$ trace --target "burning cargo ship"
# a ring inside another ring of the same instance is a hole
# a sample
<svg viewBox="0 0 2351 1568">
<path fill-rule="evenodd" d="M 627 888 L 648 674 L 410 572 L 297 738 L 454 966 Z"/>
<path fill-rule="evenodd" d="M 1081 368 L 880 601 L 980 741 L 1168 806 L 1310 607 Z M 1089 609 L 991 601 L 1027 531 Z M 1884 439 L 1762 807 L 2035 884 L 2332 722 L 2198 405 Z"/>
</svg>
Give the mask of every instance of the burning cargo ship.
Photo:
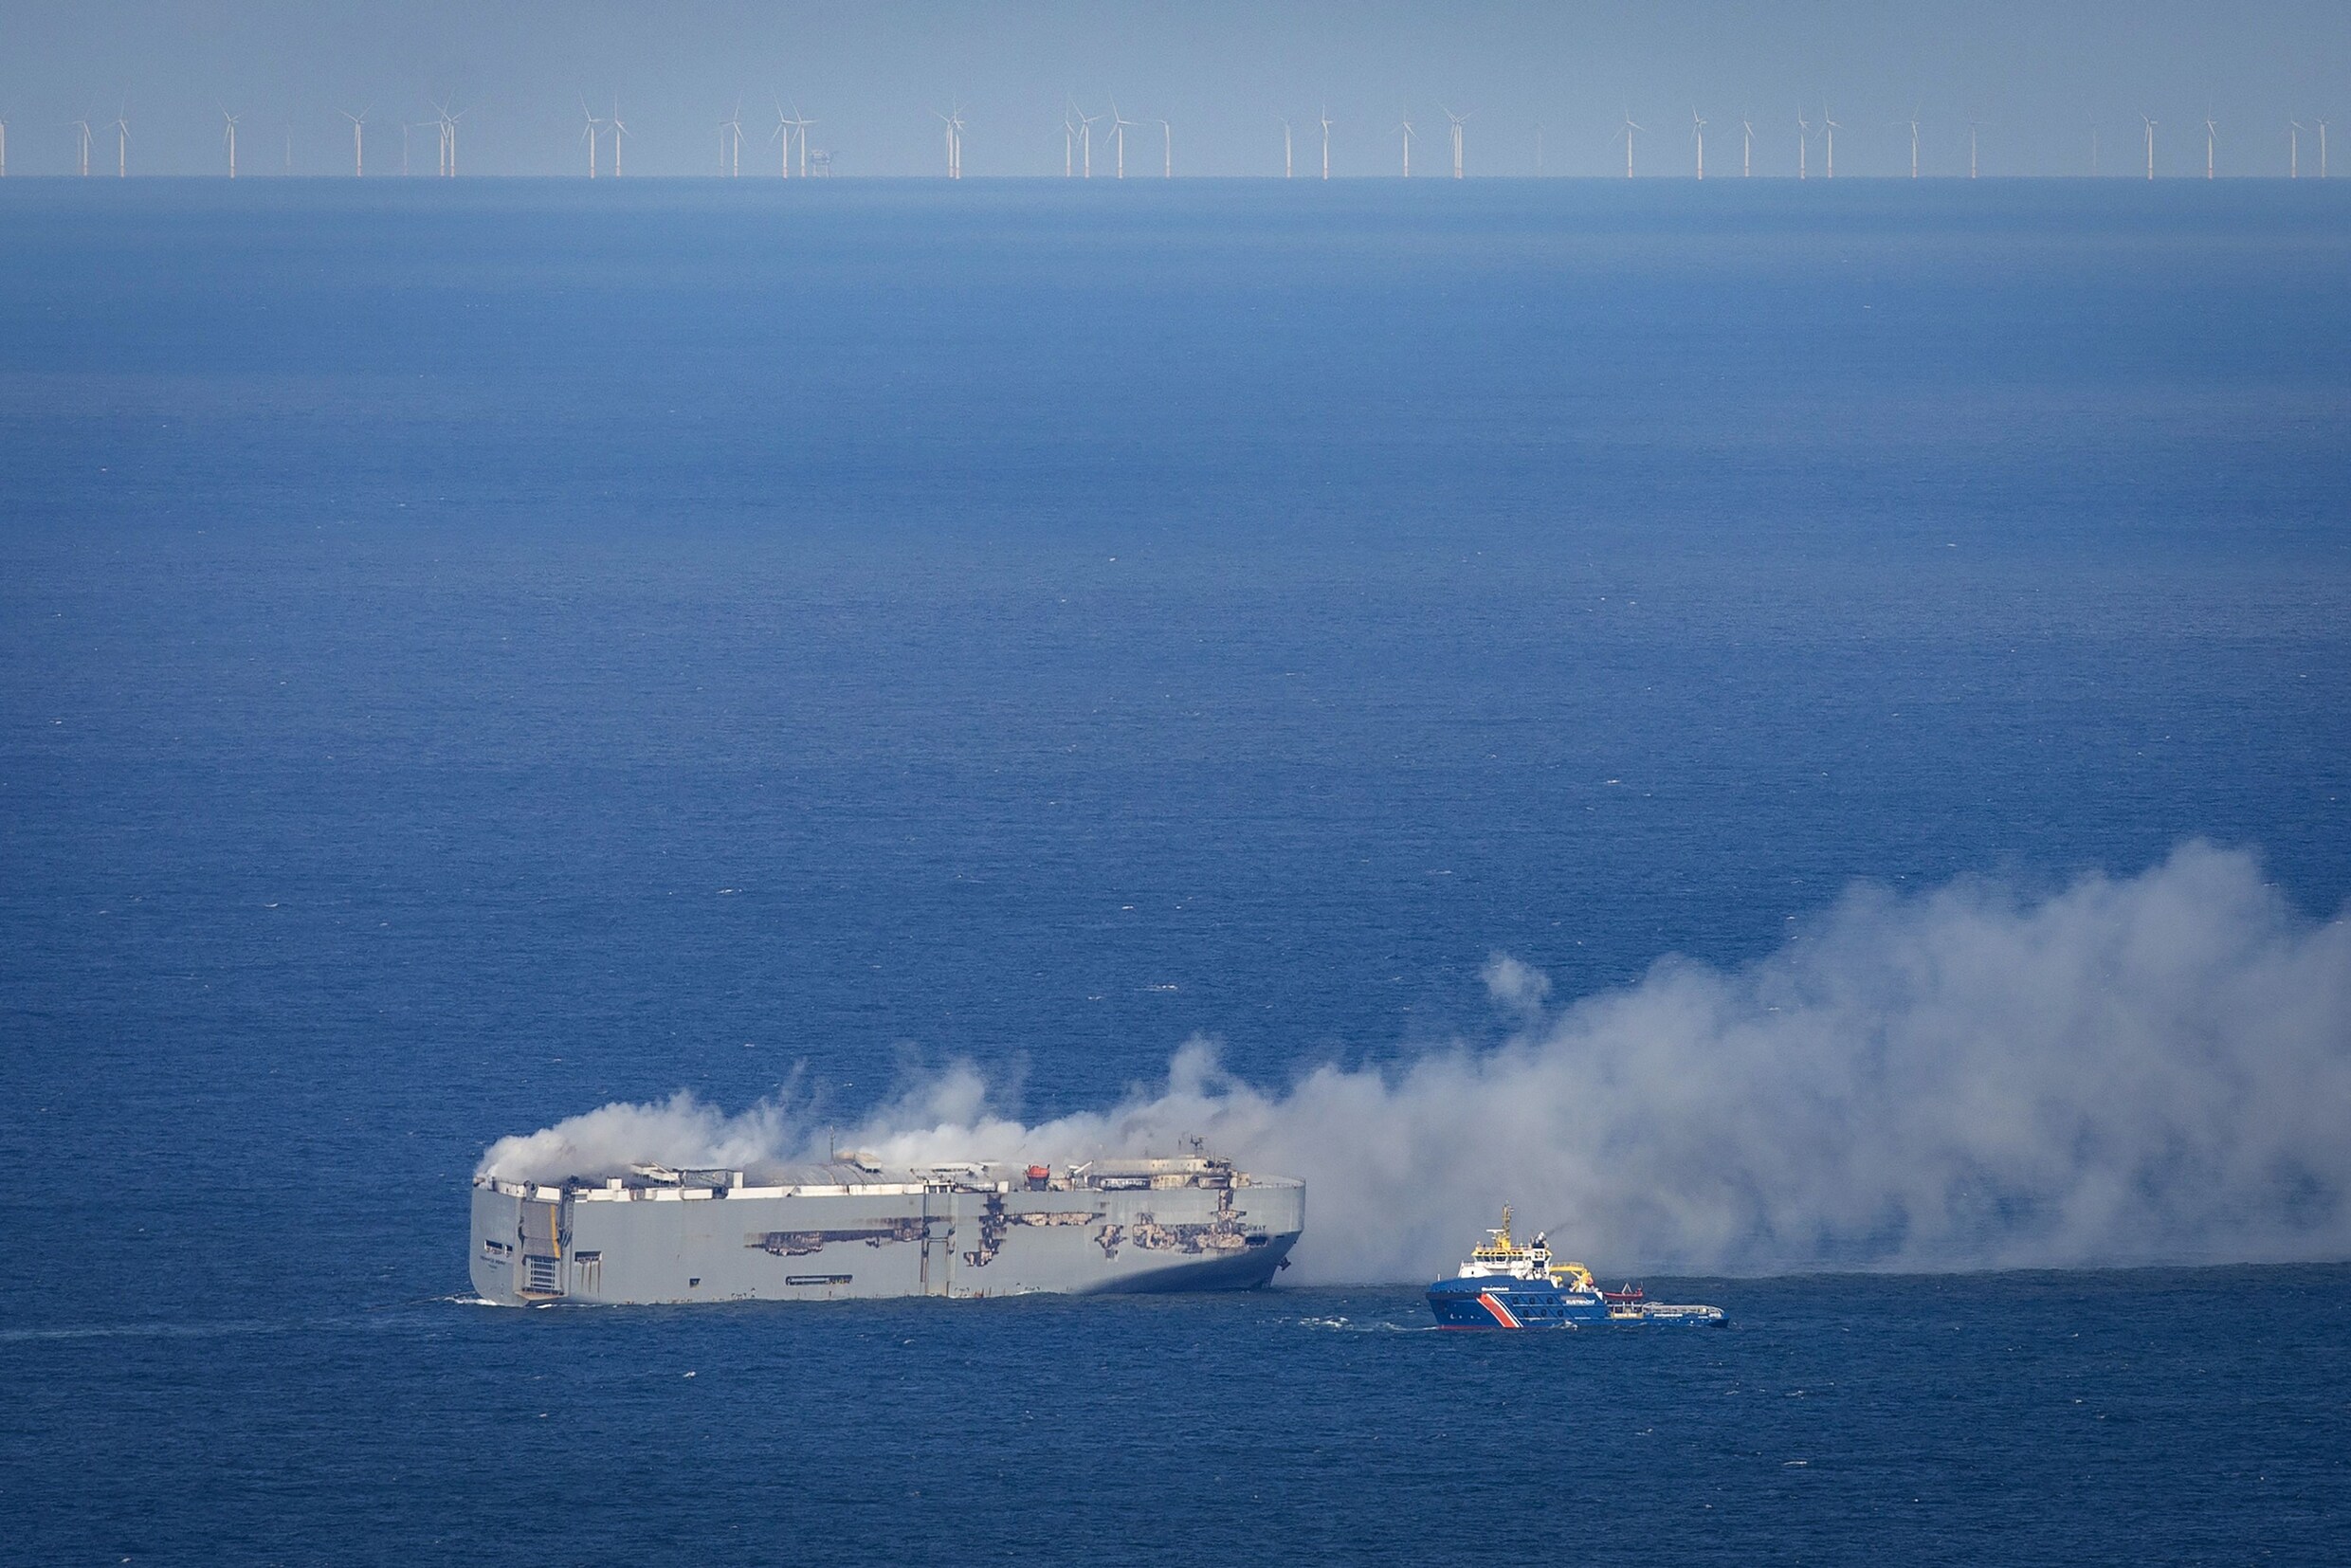
<svg viewBox="0 0 2351 1568">
<path fill-rule="evenodd" d="M 700 1302 L 1244 1289 L 1264 1286 L 1285 1263 L 1303 1227 L 1303 1182 L 1237 1171 L 1228 1159 L 1199 1157 L 1103 1160 L 1067 1166 L 961 1164 L 889 1172 L 864 1157 L 756 1172 L 637 1165 L 626 1176 L 568 1179 L 556 1185 L 477 1176 L 472 1195 L 470 1280 L 483 1300 L 507 1306 L 578 1302 L 642 1304 Z"/>
</svg>

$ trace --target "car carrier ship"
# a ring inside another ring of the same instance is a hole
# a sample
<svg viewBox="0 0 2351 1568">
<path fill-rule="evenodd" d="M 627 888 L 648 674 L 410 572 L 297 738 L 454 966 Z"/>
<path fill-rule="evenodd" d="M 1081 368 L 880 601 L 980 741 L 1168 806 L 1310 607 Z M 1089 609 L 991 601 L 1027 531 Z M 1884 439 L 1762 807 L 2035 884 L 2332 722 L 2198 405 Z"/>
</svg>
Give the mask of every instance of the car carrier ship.
<svg viewBox="0 0 2351 1568">
<path fill-rule="evenodd" d="M 1237 1171 L 1230 1160 L 1206 1156 L 1103 1160 L 1062 1166 L 972 1163 L 889 1172 L 864 1156 L 756 1171 L 634 1166 L 628 1175 L 541 1183 L 476 1176 L 472 1191 L 470 1279 L 484 1302 L 516 1306 L 572 1302 L 643 1304 L 699 1302 L 1244 1289 L 1265 1285 L 1284 1266 L 1303 1229 L 1303 1182 Z"/>
</svg>

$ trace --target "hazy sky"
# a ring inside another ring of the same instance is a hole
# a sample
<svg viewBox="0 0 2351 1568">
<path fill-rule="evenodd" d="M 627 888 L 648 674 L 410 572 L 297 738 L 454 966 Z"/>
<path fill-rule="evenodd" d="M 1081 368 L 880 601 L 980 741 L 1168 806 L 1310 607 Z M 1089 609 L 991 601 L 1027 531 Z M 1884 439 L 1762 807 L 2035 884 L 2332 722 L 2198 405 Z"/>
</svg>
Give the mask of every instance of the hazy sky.
<svg viewBox="0 0 2351 1568">
<path fill-rule="evenodd" d="M 2223 173 L 2283 173 L 2288 119 L 2334 117 L 2351 105 L 2351 5 L 2326 0 L 2262 5 L 2014 1 L 1748 5 L 1713 0 L 1623 0 L 1613 5 L 1492 3 L 1039 3 L 744 4 L 730 0 L 524 6 L 429 0 L 338 5 L 273 0 L 14 0 L 0 22 L 0 101 L 11 174 L 71 173 L 77 117 L 100 128 L 94 165 L 114 169 L 113 118 L 128 115 L 133 173 L 219 173 L 222 106 L 241 112 L 245 171 L 282 171 L 289 134 L 297 173 L 349 172 L 352 137 L 338 111 L 371 108 L 371 169 L 397 170 L 401 126 L 444 95 L 466 111 L 460 148 L 465 173 L 570 173 L 583 167 L 580 98 L 606 111 L 616 96 L 631 130 L 630 173 L 712 173 L 720 121 L 741 100 L 746 172 L 773 173 L 775 100 L 800 104 L 842 173 L 934 174 L 942 163 L 934 107 L 965 106 L 967 173 L 1059 173 L 1063 100 L 1173 124 L 1178 173 L 1279 173 L 1282 115 L 1299 122 L 1301 173 L 1320 150 L 1303 128 L 1327 102 L 1337 173 L 1394 173 L 1403 114 L 1422 128 L 1414 170 L 1434 173 L 1445 159 L 1443 104 L 1467 113 L 1472 173 L 1533 173 L 1539 122 L 1550 173 L 1622 172 L 1610 133 L 1628 110 L 1649 130 L 1639 148 L 1645 172 L 1687 173 L 1692 106 L 1709 118 L 1713 169 L 1733 170 L 1742 112 L 1757 123 L 1757 173 L 1793 173 L 1797 108 L 1835 113 L 1840 173 L 1895 173 L 1907 163 L 1905 120 L 1916 107 L 1929 173 L 1964 168 L 1966 120 L 1981 119 L 1986 173 L 2087 173 L 2094 119 L 2108 173 L 2141 167 L 2141 114 L 2157 117 L 2160 171 L 2201 172 L 2203 115 L 2218 119 Z M 1160 168 L 1159 127 L 1130 133 L 1129 174 Z M 417 168 L 430 167 L 430 137 L 417 138 Z"/>
</svg>

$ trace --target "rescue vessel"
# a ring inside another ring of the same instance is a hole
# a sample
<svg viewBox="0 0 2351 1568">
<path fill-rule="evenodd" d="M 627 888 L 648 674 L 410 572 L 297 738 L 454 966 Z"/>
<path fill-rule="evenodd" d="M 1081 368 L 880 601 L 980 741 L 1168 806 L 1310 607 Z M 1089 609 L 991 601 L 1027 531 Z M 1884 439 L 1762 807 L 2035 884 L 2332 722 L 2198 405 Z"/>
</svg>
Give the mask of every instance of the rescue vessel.
<svg viewBox="0 0 2351 1568">
<path fill-rule="evenodd" d="M 1582 1263 L 1555 1262 L 1544 1233 L 1539 1232 L 1530 1246 L 1517 1245 L 1511 1231 L 1511 1210 L 1505 1205 L 1500 1228 L 1493 1229 L 1453 1277 L 1429 1285 L 1428 1299 L 1440 1327 L 1465 1329 L 1576 1328 L 1653 1323 L 1720 1327 L 1727 1319 L 1720 1307 L 1650 1303 L 1642 1289 L 1629 1284 L 1618 1291 L 1604 1291 Z"/>
</svg>

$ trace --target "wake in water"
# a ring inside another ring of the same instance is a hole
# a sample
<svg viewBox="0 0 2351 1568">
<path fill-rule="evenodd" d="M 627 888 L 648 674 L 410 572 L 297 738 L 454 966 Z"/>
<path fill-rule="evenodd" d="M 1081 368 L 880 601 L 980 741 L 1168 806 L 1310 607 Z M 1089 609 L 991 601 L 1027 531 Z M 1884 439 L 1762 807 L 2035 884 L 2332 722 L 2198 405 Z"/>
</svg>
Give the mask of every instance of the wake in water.
<svg viewBox="0 0 2351 1568">
<path fill-rule="evenodd" d="M 1395 1070 L 1322 1066 L 1278 1089 L 1235 1079 L 1200 1040 L 1176 1053 L 1164 1086 L 1106 1110 L 1028 1125 L 995 1109 L 982 1075 L 960 1065 L 874 1112 L 852 1139 L 890 1169 L 973 1158 L 1062 1162 L 1107 1153 L 1171 1152 L 1191 1133 L 1249 1168 L 1306 1178 L 1309 1220 L 1296 1279 L 1416 1282 L 1449 1270 L 1502 1201 L 1607 1271 L 1753 1272 L 1842 1266 L 1923 1269 L 2158 1262 L 2305 1261 L 2351 1257 L 2351 924 L 2309 921 L 2265 883 L 2252 856 L 2192 843 L 2140 877 L 2091 876 L 2044 898 L 1976 879 L 1913 897 L 1858 885 L 1774 956 L 1735 971 L 1668 957 L 1630 986 L 1552 1008 L 1541 974 L 1503 955 L 1485 972 L 1506 1031 L 1497 1044 L 1460 1044 Z M 809 1158 L 824 1139 L 788 1097 L 730 1117 L 683 1094 L 654 1104 L 613 1104 L 493 1145 L 482 1169 L 537 1180 L 619 1173 L 635 1161 L 752 1168 Z"/>
</svg>

